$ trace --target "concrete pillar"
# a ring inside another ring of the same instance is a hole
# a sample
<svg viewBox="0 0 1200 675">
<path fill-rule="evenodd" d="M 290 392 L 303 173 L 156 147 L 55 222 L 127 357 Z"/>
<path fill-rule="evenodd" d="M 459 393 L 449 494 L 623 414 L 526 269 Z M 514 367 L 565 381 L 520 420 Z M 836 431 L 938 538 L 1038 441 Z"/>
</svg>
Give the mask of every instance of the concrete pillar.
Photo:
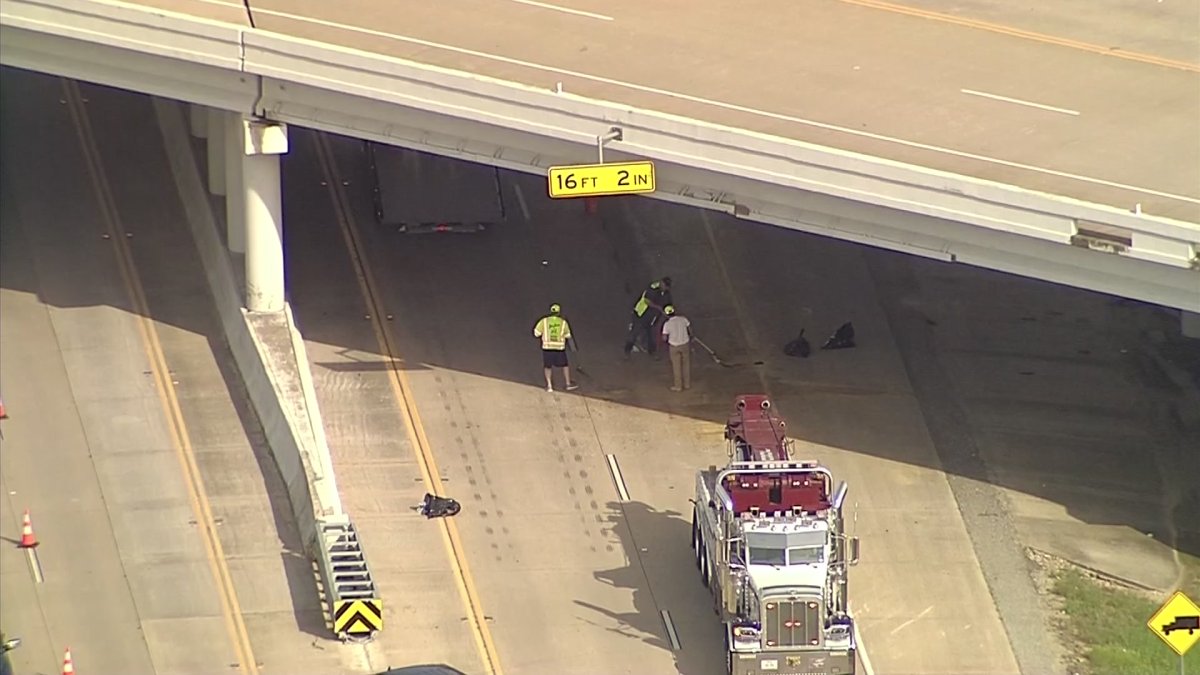
<svg viewBox="0 0 1200 675">
<path fill-rule="evenodd" d="M 216 195 L 225 195 L 225 144 L 223 140 L 225 136 L 224 126 L 227 122 L 228 114 L 223 111 L 209 108 L 207 118 L 207 140 L 206 145 L 207 153 L 208 187 L 211 194 Z"/>
<path fill-rule="evenodd" d="M 1181 332 L 1183 336 L 1191 338 L 1200 338 L 1200 313 L 1190 312 L 1185 310 L 1181 312 Z"/>
<path fill-rule="evenodd" d="M 243 116 L 237 113 L 229 113 L 224 127 L 225 159 L 225 168 L 226 242 L 230 251 L 237 253 L 246 253 L 246 194 L 243 184 L 243 166 L 245 154 L 243 137 L 245 132 Z"/>
<path fill-rule="evenodd" d="M 284 310 L 285 292 L 280 166 L 280 155 L 287 152 L 287 125 L 260 121 L 243 120 L 241 126 L 244 131 L 242 164 L 245 195 L 245 223 L 246 245 L 245 265 L 247 310 L 259 312 L 274 312 Z"/>
<path fill-rule="evenodd" d="M 208 115 L 206 107 L 198 104 L 189 104 L 188 109 L 189 130 L 192 137 L 201 139 L 205 139 L 207 136 Z"/>
</svg>

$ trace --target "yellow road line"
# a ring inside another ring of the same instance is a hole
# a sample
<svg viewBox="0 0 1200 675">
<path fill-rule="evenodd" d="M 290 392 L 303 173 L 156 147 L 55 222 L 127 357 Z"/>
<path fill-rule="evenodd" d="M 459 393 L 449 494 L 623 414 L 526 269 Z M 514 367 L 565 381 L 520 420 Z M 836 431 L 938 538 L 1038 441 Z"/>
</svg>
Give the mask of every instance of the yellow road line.
<svg viewBox="0 0 1200 675">
<path fill-rule="evenodd" d="M 844 3 L 861 6 L 904 15 L 928 19 L 1029 40 L 1117 58 L 1193 72 L 1200 72 L 1200 64 L 1196 64 L 1143 53 L 1128 51 L 1011 27 L 999 24 L 920 9 L 878 0 L 837 0 Z"/>
<path fill-rule="evenodd" d="M 218 588 L 223 617 L 240 666 L 240 672 L 255 675 L 259 672 L 220 541 L 214 529 L 213 518 L 177 395 L 169 374 L 169 367 L 150 313 L 149 307 L 103 165 L 77 81 L 62 79 L 63 90 L 100 209 L 100 214 L 113 244 L 120 272 L 136 314 L 138 327 L 177 455 L 184 473 L 190 503 L 198 523 L 211 573 Z"/>
<path fill-rule="evenodd" d="M 354 267 L 360 290 L 372 316 L 371 322 L 380 350 L 388 367 L 389 379 L 410 440 L 414 448 L 426 491 L 444 495 L 443 485 L 432 450 L 415 403 L 415 399 L 395 343 L 382 319 L 386 312 L 366 256 L 335 160 L 325 134 L 312 131 L 319 160 L 335 211 L 336 217 Z M 437 518 L 458 588 L 466 607 L 479 654 L 489 675 L 503 675 L 498 656 L 468 564 L 461 538 L 453 519 Z"/>
</svg>

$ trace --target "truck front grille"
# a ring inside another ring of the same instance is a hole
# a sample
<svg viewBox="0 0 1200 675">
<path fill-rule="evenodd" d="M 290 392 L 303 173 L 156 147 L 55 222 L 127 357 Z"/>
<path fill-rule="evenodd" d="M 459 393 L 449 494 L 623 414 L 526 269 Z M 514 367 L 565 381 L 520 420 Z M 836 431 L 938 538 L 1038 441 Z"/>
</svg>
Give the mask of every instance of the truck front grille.
<svg viewBox="0 0 1200 675">
<path fill-rule="evenodd" d="M 764 605 L 764 637 L 768 647 L 804 646 L 808 647 L 820 645 L 823 626 L 820 603 L 816 600 L 792 599 L 770 599 Z"/>
</svg>

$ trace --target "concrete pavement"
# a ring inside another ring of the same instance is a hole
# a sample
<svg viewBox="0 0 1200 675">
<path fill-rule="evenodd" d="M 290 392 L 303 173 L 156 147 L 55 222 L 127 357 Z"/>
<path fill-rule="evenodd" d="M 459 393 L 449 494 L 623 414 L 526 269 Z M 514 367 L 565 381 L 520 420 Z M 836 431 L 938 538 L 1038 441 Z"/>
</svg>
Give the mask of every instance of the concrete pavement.
<svg viewBox="0 0 1200 675">
<path fill-rule="evenodd" d="M 738 304 L 717 274 L 710 245 L 689 237 L 639 243 L 628 230 L 633 219 L 621 210 L 612 218 L 586 220 L 576 204 L 551 204 L 537 196 L 532 181 L 505 175 L 505 196 L 514 207 L 512 221 L 478 237 L 402 236 L 372 227 L 369 183 L 358 142 L 340 139 L 333 146 L 350 199 L 397 338 L 428 436 L 447 480 L 447 491 L 465 504 L 458 522 L 505 672 L 720 672 L 722 640 L 706 593 L 697 580 L 687 544 L 689 503 L 696 469 L 725 459 L 719 424 L 734 392 L 762 389 L 753 369 L 725 370 L 696 357 L 697 390 L 675 400 L 668 398 L 666 365 L 619 361 L 625 307 L 643 274 L 634 249 L 639 245 L 656 254 L 687 248 L 697 256 L 671 263 L 688 282 L 689 311 L 724 350 L 726 331 L 738 328 Z M 962 526 L 945 528 L 959 516 L 937 467 L 911 469 L 908 482 L 942 487 L 880 497 L 887 503 L 872 509 L 872 489 L 905 474 L 895 463 L 861 458 L 856 468 L 822 452 L 863 500 L 861 533 L 879 550 L 906 551 L 864 565 L 855 582 L 869 651 L 881 672 L 1016 672 L 1005 636 Z M 313 350 L 342 351 L 342 360 L 313 358 L 315 370 L 342 371 L 317 377 L 321 397 L 344 400 L 370 376 L 370 335 L 349 332 L 331 319 L 358 313 L 345 300 L 354 283 L 343 274 L 327 274 L 332 233 L 314 245 L 323 209 L 300 198 L 288 212 L 306 215 L 291 221 L 295 260 L 311 260 L 306 271 L 294 267 L 294 280 L 322 271 L 317 279 L 298 282 L 293 296 Z M 528 326 L 552 300 L 562 303 L 581 341 L 583 395 L 548 394 L 539 387 L 540 371 Z M 346 488 L 348 498 L 379 494 L 376 482 L 404 495 L 403 483 L 377 472 L 371 481 Z M 937 566 L 921 555 L 927 539 L 901 525 L 913 512 L 940 546 Z M 620 503 L 605 460 L 610 453 L 619 460 L 632 500 Z M 900 418 L 923 451 L 913 463 L 935 463 L 917 420 Z M 891 640 L 884 630 L 935 604 L 938 610 Z M 965 638 L 941 653 L 911 648 L 957 631 Z M 673 617 L 683 649 L 672 651 L 661 617 L 663 609 Z M 653 201 L 630 202 L 634 218 L 655 217 Z M 888 419 L 916 405 L 889 403 L 875 415 Z M 970 627 L 956 620 L 962 611 L 978 617 Z M 545 641 L 529 641 L 530 629 L 547 634 Z M 945 576 L 962 579 L 957 587 L 945 589 Z M 897 595 L 903 581 L 917 590 Z M 302 150 L 288 163 L 307 163 Z M 638 376 L 648 366 L 660 375 Z M 357 369 L 354 386 L 345 378 Z"/>
<path fill-rule="evenodd" d="M 326 636 L 311 570 L 301 551 L 282 487 L 225 345 L 168 170 L 149 100 L 126 93 L 89 86 L 64 88 L 58 79 L 5 69 L 3 271 L 3 389 L 10 419 L 3 422 L 4 537 L 19 535 L 20 508 L 32 507 L 47 583 L 34 586 L 23 559 L 5 545 L 3 562 L 5 631 L 23 636 L 26 645 L 12 653 L 18 671 L 58 672 L 64 647 L 70 644 L 78 672 L 147 673 L 208 673 L 238 664 L 237 640 L 243 644 L 243 673 L 346 672 L 340 652 L 322 641 Z M 134 305 L 118 265 L 137 276 L 145 301 Z M 206 546 L 199 532 L 208 510 L 215 541 Z M 85 122 L 77 128 L 69 111 L 75 106 Z M 128 256 L 113 255 L 120 240 L 128 244 Z M 140 312 L 147 312 L 151 322 L 139 329 Z M 162 398 L 167 382 L 174 395 Z"/>
<path fill-rule="evenodd" d="M 671 5 L 624 2 L 579 4 L 611 21 L 524 5 L 485 0 L 472 0 L 433 8 L 423 3 L 321 3 L 304 0 L 265 0 L 251 5 L 259 28 L 553 89 L 558 81 L 571 93 L 708 121 L 1127 208 L 1139 202 L 1148 213 L 1200 221 L 1200 86 L 1200 43 L 1184 29 L 1187 11 L 1149 17 L 1143 39 L 1184 51 L 1191 47 L 1191 57 L 1167 64 L 1139 60 L 1106 42 L 1085 47 L 1068 39 L 1031 40 L 1015 31 L 984 30 L 858 3 L 831 1 L 781 9 L 773 3 L 696 5 L 681 13 Z"/>
<path fill-rule="evenodd" d="M 472 674 L 485 672 L 466 619 L 467 613 L 448 562 L 438 524 L 419 515 L 414 509 L 425 493 L 421 470 L 368 317 L 372 312 L 361 295 L 329 186 L 338 183 L 322 171 L 313 133 L 297 129 L 292 131 L 291 152 L 284 164 L 287 270 L 296 322 L 304 337 L 343 504 L 359 529 L 374 579 L 383 599 L 385 629 L 363 656 L 377 669 L 422 663 L 445 663 Z M 365 185 L 355 181 L 350 188 L 355 193 Z"/>
<path fill-rule="evenodd" d="M 373 227 L 369 180 L 359 142 L 339 138 L 331 144 L 351 213 L 358 224 L 424 425 L 450 493 L 465 504 L 457 521 L 505 672 L 708 672 L 719 669 L 719 634 L 684 544 L 693 471 L 724 458 L 719 424 L 734 392 L 769 389 L 786 415 L 804 455 L 818 457 L 850 483 L 866 554 L 854 574 L 854 600 L 872 664 L 881 673 L 1054 673 L 1063 655 L 1032 585 L 1025 546 L 1048 550 L 1118 574 L 1136 566 L 1152 586 L 1171 576 L 1170 550 L 1145 543 L 1147 527 L 1170 527 L 1133 504 L 1154 502 L 1162 487 L 1151 472 L 1125 473 L 1114 487 L 1114 466 L 1140 466 L 1144 440 L 1163 436 L 1152 413 L 1115 413 L 1124 397 L 1170 400 L 1176 392 L 1130 374 L 1129 364 L 1096 351 L 1083 371 L 1070 367 L 1073 345 L 1121 342 L 1128 351 L 1147 349 L 1145 337 L 1103 317 L 1107 298 L 966 268 L 945 267 L 640 199 L 603 199 L 599 217 L 587 217 L 579 204 L 546 201 L 538 179 L 503 174 L 510 222 L 477 236 L 404 236 Z M 336 236 L 311 234 L 329 217 L 316 199 L 298 198 L 290 225 L 306 270 L 295 268 L 297 312 L 310 317 L 306 335 L 329 356 L 314 364 L 332 401 L 363 385 L 378 347 L 365 329 L 350 331 L 349 274 L 326 272 Z M 705 338 L 734 368 L 721 368 L 696 354 L 693 392 L 671 395 L 667 363 L 619 359 L 626 307 L 644 280 L 664 272 L 678 280 L 677 300 Z M 550 302 L 561 302 L 580 340 L 583 389 L 577 394 L 545 394 L 529 327 Z M 799 360 L 782 356 L 781 346 L 804 325 L 817 346 L 843 320 L 855 321 L 860 347 Z M 1017 307 L 1041 316 L 1074 309 L 1090 320 L 1056 320 L 1047 335 L 1004 312 Z M 617 457 L 632 499 L 621 503 L 605 466 L 608 453 Z M 1023 455 L 996 442 L 1014 430 L 1036 440 Z M 683 649 L 671 651 L 659 612 L 673 616 Z M 1025 389 L 1018 363 L 1034 362 L 1039 386 Z M 371 481 L 405 492 L 399 479 L 375 473 Z M 1182 503 L 1189 487 L 1176 485 L 1163 505 Z M 998 341 L 1006 346 L 1001 370 L 991 366 Z M 535 626 L 551 638 L 531 642 L 527 633 Z M 363 484 L 353 494 L 378 495 L 380 488 Z M 1112 557 L 1114 542 L 1137 557 Z M 302 150 L 288 163 L 311 163 Z M 1074 398 L 1065 408 L 1045 397 Z M 1111 506 L 1114 493 L 1130 506 Z M 1128 312 L 1154 314 L 1132 304 Z"/>
<path fill-rule="evenodd" d="M 58 671 L 65 646 L 71 646 L 77 668 L 102 672 L 191 673 L 200 665 L 238 663 L 206 549 L 195 525 L 197 520 L 168 419 L 155 388 L 150 361 L 109 240 L 79 146 L 55 81 L 4 72 L 5 97 L 24 97 L 26 105 L 5 104 L 2 151 L 7 159 L 4 168 L 4 202 L 11 205 L 4 222 L 3 374 L 6 404 L 4 472 L 6 495 L 5 539 L 12 542 L 19 533 L 20 508 L 31 508 L 42 545 L 38 550 L 46 583 L 34 586 L 22 556 L 5 546 L 6 598 L 10 587 L 23 588 L 29 604 L 4 602 L 6 630 L 25 637 L 25 646 L 12 654 L 18 670 Z"/>
</svg>

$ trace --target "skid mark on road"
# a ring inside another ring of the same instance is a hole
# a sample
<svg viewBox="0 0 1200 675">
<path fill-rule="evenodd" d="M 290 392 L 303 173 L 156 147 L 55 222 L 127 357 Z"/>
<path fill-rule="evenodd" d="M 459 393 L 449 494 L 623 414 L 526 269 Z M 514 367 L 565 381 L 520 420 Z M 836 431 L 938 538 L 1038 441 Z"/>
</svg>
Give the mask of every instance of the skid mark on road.
<svg viewBox="0 0 1200 675">
<path fill-rule="evenodd" d="M 442 479 L 416 405 L 410 382 L 402 366 L 404 362 L 394 338 L 382 320 L 388 314 L 367 260 L 362 240 L 329 142 L 324 133 L 310 132 L 316 146 L 316 153 L 359 285 L 364 300 L 371 313 L 371 323 L 382 355 L 387 365 L 390 383 L 419 467 L 426 490 L 437 495 L 445 494 Z M 442 533 L 452 571 L 464 603 L 482 663 L 489 675 L 503 675 L 498 656 L 471 573 L 458 529 L 452 518 L 436 518 L 436 522 Z"/>
</svg>

